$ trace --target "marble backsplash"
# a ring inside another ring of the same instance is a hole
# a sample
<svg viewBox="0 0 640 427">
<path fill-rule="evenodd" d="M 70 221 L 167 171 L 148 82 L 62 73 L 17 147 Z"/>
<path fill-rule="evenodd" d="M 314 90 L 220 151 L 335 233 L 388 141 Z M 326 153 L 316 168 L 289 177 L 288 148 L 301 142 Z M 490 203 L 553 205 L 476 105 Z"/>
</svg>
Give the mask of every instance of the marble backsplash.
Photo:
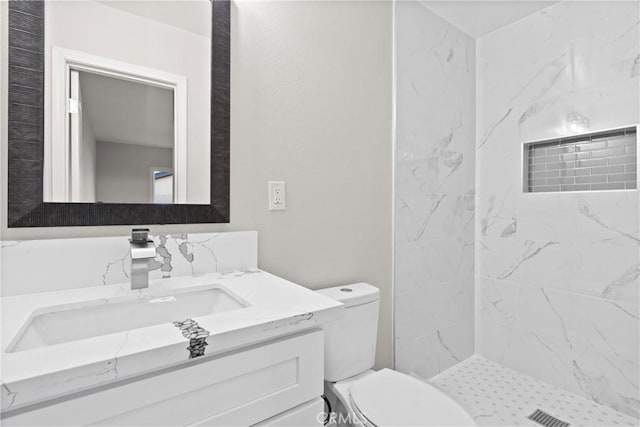
<svg viewBox="0 0 640 427">
<path fill-rule="evenodd" d="M 639 361 L 640 313 L 638 303 L 640 284 L 640 247 L 638 190 L 532 194 L 522 192 L 521 143 L 566 135 L 566 118 L 573 112 L 589 118 L 591 131 L 636 125 L 640 121 L 639 108 L 640 15 L 638 2 L 560 2 L 478 40 L 478 56 L 477 225 L 476 285 L 478 302 L 476 340 L 477 352 L 500 363 L 638 418 L 639 410 Z"/>
<path fill-rule="evenodd" d="M 396 369 L 428 379 L 474 353 L 474 274 L 475 74 L 475 41 L 433 13 L 418 1 L 396 2 L 397 106 L 395 202 L 395 353 Z"/>
<path fill-rule="evenodd" d="M 130 245 L 127 236 L 97 238 L 5 241 L 0 242 L 0 283 L 2 296 L 7 296 L 122 283 L 130 281 Z M 253 231 L 159 235 L 151 236 L 156 244 L 157 256 L 151 263 L 150 279 L 195 275 L 206 273 L 253 269 L 257 268 L 257 232 Z"/>
</svg>

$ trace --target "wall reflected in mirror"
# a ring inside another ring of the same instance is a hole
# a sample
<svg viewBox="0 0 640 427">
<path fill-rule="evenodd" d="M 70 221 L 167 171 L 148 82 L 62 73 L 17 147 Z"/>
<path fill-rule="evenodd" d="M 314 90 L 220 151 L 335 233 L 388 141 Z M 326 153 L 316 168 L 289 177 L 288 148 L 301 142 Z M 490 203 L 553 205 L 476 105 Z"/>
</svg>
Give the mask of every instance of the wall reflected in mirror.
<svg viewBox="0 0 640 427">
<path fill-rule="evenodd" d="M 50 1 L 45 3 L 45 136 L 44 201 L 57 202 L 105 203 L 210 204 L 210 138 L 211 2 L 206 0 L 166 1 L 107 1 L 81 0 L 77 1 Z"/>
<path fill-rule="evenodd" d="M 152 168 L 151 174 L 152 184 L 152 193 L 151 195 L 152 203 L 159 204 L 168 204 L 173 203 L 173 188 L 174 182 L 172 170 L 168 169 L 164 170 L 156 170 L 156 168 Z"/>
</svg>

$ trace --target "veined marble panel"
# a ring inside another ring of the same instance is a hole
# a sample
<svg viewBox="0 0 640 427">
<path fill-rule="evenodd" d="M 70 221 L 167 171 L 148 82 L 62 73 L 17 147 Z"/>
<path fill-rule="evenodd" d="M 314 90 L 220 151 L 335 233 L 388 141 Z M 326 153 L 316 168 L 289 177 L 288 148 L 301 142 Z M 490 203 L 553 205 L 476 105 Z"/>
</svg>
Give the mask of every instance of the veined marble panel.
<svg viewBox="0 0 640 427">
<path fill-rule="evenodd" d="M 475 148 L 475 41 L 434 14 L 420 2 L 396 2 L 397 99 L 396 162 L 395 195 L 396 199 L 395 257 L 396 369 L 428 378 L 473 354 L 474 308 Z"/>
<path fill-rule="evenodd" d="M 415 357 L 405 357 L 397 358 L 395 369 L 426 379 L 430 378 L 460 362 L 474 353 L 473 330 L 474 317 L 466 317 L 442 329 L 432 328 L 425 329 L 426 333 L 412 338 L 396 338 L 396 352 L 401 352 L 405 355 L 415 355 Z"/>
<path fill-rule="evenodd" d="M 2 296 L 7 296 L 122 283 L 130 281 L 131 258 L 128 237 L 117 237 L 15 241 L 0 241 L 0 251 Z M 156 244 L 157 256 L 150 264 L 150 279 L 184 276 L 194 276 L 200 274 L 257 268 L 257 234 L 254 230 L 241 232 L 207 233 L 151 236 Z"/>
<path fill-rule="evenodd" d="M 638 380 L 640 373 L 637 365 L 640 331 L 638 325 L 639 308 L 637 304 L 624 303 L 517 284 L 512 282 L 485 279 L 480 281 L 478 292 L 481 302 L 478 324 L 481 330 L 477 349 L 479 353 L 510 367 L 638 418 Z"/>
<path fill-rule="evenodd" d="M 572 112 L 588 117 L 591 131 L 639 124 L 640 5 L 636 2 L 602 2 L 560 2 L 478 40 L 478 118 L 476 202 L 478 211 L 477 270 L 477 351 L 482 355 L 637 418 L 640 410 L 638 381 L 639 369 L 638 341 L 640 321 L 638 311 L 640 256 L 638 190 L 607 192 L 528 194 L 522 192 L 522 143 L 567 135 L 566 118 Z"/>
</svg>

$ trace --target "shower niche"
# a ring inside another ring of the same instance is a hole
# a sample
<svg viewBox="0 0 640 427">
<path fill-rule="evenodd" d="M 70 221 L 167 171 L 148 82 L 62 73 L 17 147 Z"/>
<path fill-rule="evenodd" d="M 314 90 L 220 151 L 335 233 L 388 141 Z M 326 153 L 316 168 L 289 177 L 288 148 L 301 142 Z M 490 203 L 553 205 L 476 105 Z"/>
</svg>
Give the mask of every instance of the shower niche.
<svg viewBox="0 0 640 427">
<path fill-rule="evenodd" d="M 628 127 L 525 143 L 523 145 L 523 191 L 527 193 L 581 191 L 632 190 L 637 189 L 637 126 Z"/>
</svg>

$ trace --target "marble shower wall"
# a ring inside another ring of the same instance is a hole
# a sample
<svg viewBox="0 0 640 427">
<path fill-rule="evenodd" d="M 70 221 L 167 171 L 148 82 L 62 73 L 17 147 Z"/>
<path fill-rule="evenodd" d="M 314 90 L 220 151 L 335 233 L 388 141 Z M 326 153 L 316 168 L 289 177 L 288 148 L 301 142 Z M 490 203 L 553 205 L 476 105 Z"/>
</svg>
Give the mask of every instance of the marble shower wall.
<svg viewBox="0 0 640 427">
<path fill-rule="evenodd" d="M 130 281 L 130 245 L 127 236 L 101 238 L 16 241 L 0 241 L 0 281 L 2 296 L 55 291 L 75 288 L 125 283 Z M 253 231 L 219 233 L 202 233 L 152 236 L 157 250 L 157 256 L 151 263 L 150 279 L 253 269 L 257 268 L 257 232 Z"/>
<path fill-rule="evenodd" d="M 474 348 L 474 207 L 475 103 L 475 41 L 415 1 L 396 2 L 397 128 L 396 133 L 395 220 L 395 361 L 397 370 L 429 378 L 473 354 Z"/>
<path fill-rule="evenodd" d="M 638 124 L 640 59 L 638 2 L 561 2 L 478 40 L 477 165 L 477 332 L 476 351 L 483 356 L 638 418 L 639 406 L 639 243 L 638 190 L 600 192 L 524 194 L 522 190 L 521 143 L 563 135 L 567 114 L 575 112 L 589 118 L 591 131 Z"/>
</svg>

